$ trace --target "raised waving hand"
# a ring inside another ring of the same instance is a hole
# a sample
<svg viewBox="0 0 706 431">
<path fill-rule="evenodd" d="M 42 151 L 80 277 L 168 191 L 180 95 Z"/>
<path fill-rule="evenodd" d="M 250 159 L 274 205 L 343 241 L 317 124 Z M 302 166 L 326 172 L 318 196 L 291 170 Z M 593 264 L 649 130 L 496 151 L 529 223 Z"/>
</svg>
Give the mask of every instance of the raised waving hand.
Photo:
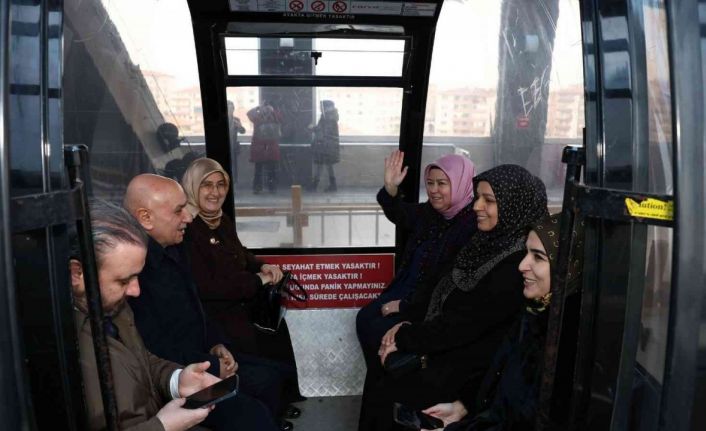
<svg viewBox="0 0 706 431">
<path fill-rule="evenodd" d="M 398 187 L 406 176 L 408 170 L 408 166 L 403 166 L 404 158 L 404 152 L 395 149 L 389 156 L 385 158 L 384 186 L 388 194 L 393 197 L 397 195 Z"/>
</svg>

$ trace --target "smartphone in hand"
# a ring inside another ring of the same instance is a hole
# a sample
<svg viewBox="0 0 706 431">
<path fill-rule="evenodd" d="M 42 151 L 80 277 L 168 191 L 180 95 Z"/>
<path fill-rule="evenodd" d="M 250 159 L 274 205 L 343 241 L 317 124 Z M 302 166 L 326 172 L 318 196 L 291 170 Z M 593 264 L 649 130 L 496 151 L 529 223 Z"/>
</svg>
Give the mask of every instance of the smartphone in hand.
<svg viewBox="0 0 706 431">
<path fill-rule="evenodd" d="M 224 379 L 191 395 L 186 397 L 186 401 L 183 407 L 189 409 L 193 409 L 210 406 L 234 396 L 237 394 L 239 386 L 239 378 L 237 374 Z"/>
<path fill-rule="evenodd" d="M 439 419 L 399 403 L 395 403 L 393 409 L 393 419 L 399 424 L 411 429 L 417 430 L 424 429 L 431 430 L 444 427 L 443 422 Z"/>
</svg>

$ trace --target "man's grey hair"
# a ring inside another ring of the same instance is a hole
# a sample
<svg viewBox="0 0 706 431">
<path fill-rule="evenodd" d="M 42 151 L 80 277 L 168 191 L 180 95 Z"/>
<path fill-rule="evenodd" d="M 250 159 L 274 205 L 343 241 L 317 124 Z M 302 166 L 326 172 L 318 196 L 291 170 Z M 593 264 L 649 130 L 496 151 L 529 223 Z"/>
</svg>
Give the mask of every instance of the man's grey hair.
<svg viewBox="0 0 706 431">
<path fill-rule="evenodd" d="M 114 248 L 119 244 L 128 244 L 147 248 L 148 238 L 146 233 L 136 219 L 123 208 L 119 206 L 100 200 L 94 200 L 89 203 L 91 217 L 92 231 L 92 237 L 97 263 L 100 267 L 103 258 L 109 250 Z"/>
</svg>

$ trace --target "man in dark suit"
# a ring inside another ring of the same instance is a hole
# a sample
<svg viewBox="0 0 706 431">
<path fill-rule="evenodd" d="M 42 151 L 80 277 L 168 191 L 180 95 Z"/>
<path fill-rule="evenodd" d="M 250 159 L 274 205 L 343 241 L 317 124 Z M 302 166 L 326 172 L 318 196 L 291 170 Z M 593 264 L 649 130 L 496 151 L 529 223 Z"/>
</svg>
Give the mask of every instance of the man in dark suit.
<svg viewBox="0 0 706 431">
<path fill-rule="evenodd" d="M 145 267 L 138 277 L 143 293 L 138 297 L 129 299 L 134 312 L 136 325 L 148 348 L 156 354 L 177 362 L 210 361 L 209 372 L 224 378 L 240 369 L 241 391 L 264 402 L 275 416 L 280 413 L 280 400 L 283 382 L 280 371 L 263 360 L 242 356 L 237 361 L 226 346 L 227 339 L 215 324 L 205 316 L 191 272 L 189 258 L 182 243 L 187 225 L 193 218 L 185 208 L 187 199 L 180 185 L 172 179 L 152 174 L 143 174 L 135 177 L 128 186 L 123 205 L 141 225 L 149 237 Z M 293 428 L 292 424 L 285 421 L 281 427 L 285 431 Z"/>
</svg>

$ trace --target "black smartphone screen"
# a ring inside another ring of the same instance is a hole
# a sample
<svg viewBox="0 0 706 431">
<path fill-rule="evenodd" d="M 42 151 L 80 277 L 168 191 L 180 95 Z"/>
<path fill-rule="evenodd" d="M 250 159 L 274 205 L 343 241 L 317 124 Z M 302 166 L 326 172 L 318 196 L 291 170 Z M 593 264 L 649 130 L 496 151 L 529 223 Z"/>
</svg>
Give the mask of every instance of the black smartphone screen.
<svg viewBox="0 0 706 431">
<path fill-rule="evenodd" d="M 431 416 L 419 411 L 417 414 L 419 418 L 420 422 L 420 428 L 430 430 L 438 429 L 439 428 L 443 428 L 443 421 L 435 417 Z"/>
<path fill-rule="evenodd" d="M 399 403 L 394 404 L 393 414 L 394 420 L 399 424 L 415 430 L 426 429 L 431 430 L 439 428 L 443 428 L 443 422 L 439 419 L 425 414 L 420 411 L 415 410 Z"/>
<path fill-rule="evenodd" d="M 420 429 L 420 422 L 418 417 L 416 416 L 415 411 L 399 403 L 395 403 L 393 411 L 393 417 L 395 421 L 399 424 L 407 427 L 413 429 Z"/>
<path fill-rule="evenodd" d="M 183 408 L 193 409 L 208 406 L 229 398 L 237 394 L 239 383 L 239 378 L 237 374 L 234 375 L 222 380 L 211 386 L 205 388 L 187 397 Z"/>
</svg>

